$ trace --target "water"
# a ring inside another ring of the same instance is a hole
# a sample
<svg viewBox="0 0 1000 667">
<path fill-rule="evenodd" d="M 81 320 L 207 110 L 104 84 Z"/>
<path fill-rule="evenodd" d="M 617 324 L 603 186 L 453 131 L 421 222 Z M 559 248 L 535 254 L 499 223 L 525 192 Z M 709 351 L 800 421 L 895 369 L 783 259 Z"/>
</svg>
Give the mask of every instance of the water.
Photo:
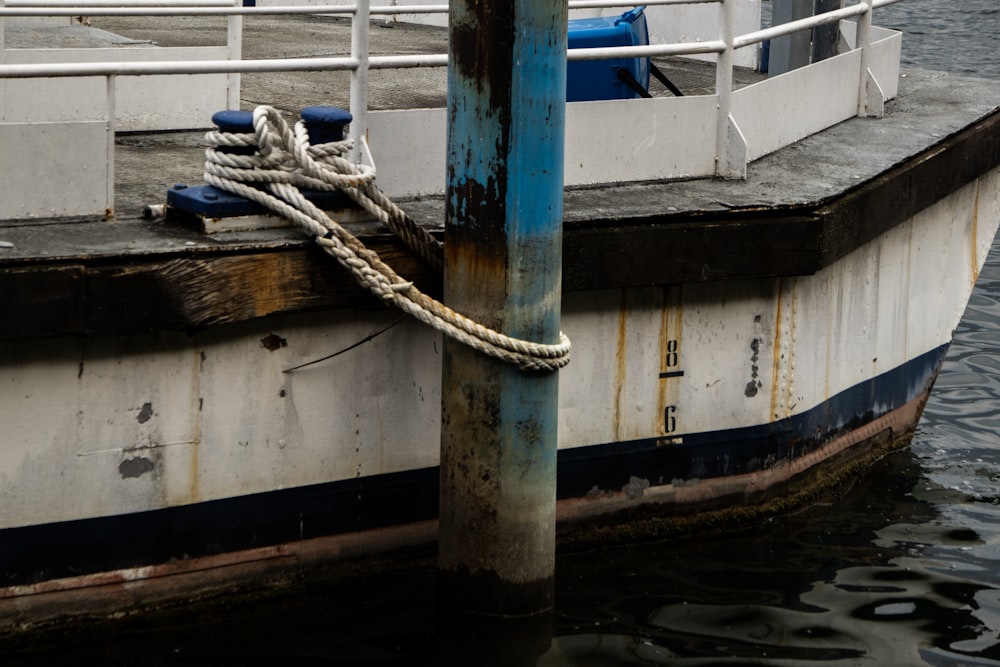
<svg viewBox="0 0 1000 667">
<path fill-rule="evenodd" d="M 559 585 L 556 639 L 538 665 L 919 665 L 954 666 L 1000 664 L 1000 414 L 995 409 L 1000 395 L 1000 239 L 993 246 L 911 447 L 884 461 L 834 505 L 813 507 L 753 529 L 754 534 L 700 544 L 650 545 L 562 559 L 559 565 L 573 573 Z M 903 65 L 1000 79 L 1000 55 L 994 43 L 1000 28 L 999 0 L 912 0 L 880 10 L 876 24 L 904 30 Z"/>
<path fill-rule="evenodd" d="M 953 666 L 1000 664 L 1000 414 L 995 410 L 1000 394 L 1000 239 L 993 246 L 911 447 L 887 459 L 834 505 L 812 507 L 753 530 L 753 535 L 680 546 L 650 545 L 562 559 L 559 565 L 573 573 L 559 585 L 556 639 L 538 665 L 920 665 Z M 912 0 L 882 9 L 875 23 L 904 31 L 903 65 L 1000 79 L 1000 55 L 994 43 L 1000 28 L 999 0 Z"/>
<path fill-rule="evenodd" d="M 996 35 L 1000 27 L 1000 4 L 992 0 L 953 0 L 947 3 L 936 0 L 908 0 L 876 11 L 875 24 L 904 31 L 903 64 L 942 70 L 988 78 L 1000 78 L 1000 57 L 996 45 Z"/>
<path fill-rule="evenodd" d="M 5 665 L 178 665 L 222 667 L 249 665 L 536 665 L 540 667 L 623 667 L 657 665 L 799 665 L 956 666 L 1000 664 L 1000 414 L 994 411 L 1000 388 L 1000 240 L 993 247 L 911 448 L 886 459 L 833 503 L 813 506 L 733 536 L 679 544 L 655 543 L 559 556 L 555 610 L 550 626 L 440 626 L 433 619 L 434 581 L 432 558 L 415 561 L 413 571 L 317 587 L 268 601 L 234 600 L 231 608 L 192 608 L 174 617 L 120 622 L 111 637 L 101 629 L 82 628 L 52 645 L 2 657 Z M 881 10 L 876 23 L 905 30 L 903 64 L 1000 78 L 1000 55 L 992 43 L 1000 29 L 1000 0 L 911 0 Z"/>
</svg>

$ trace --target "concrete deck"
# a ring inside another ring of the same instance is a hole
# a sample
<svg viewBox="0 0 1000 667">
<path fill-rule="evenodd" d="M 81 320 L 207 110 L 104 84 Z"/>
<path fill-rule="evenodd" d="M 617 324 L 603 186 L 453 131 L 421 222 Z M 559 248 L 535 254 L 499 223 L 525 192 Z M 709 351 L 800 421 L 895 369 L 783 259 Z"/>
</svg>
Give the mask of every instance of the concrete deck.
<svg viewBox="0 0 1000 667">
<path fill-rule="evenodd" d="M 116 158 L 116 219 L 137 219 L 145 205 L 162 201 L 168 188 L 177 183 L 200 184 L 203 163 L 204 131 L 187 132 L 119 134 Z M 8 49 L 43 45 L 110 47 L 118 45 L 181 46 L 218 46 L 226 44 L 226 19 L 222 17 L 89 17 L 90 26 L 44 24 L 10 25 L 6 31 Z M 332 16 L 312 15 L 284 17 L 263 15 L 244 18 L 243 57 L 248 59 L 349 56 L 351 31 L 349 19 Z M 241 108 L 248 111 L 263 103 L 274 107 L 294 120 L 301 108 L 313 105 L 349 106 L 349 72 L 289 72 L 245 74 L 241 75 Z M 417 68 L 398 71 L 380 70 L 370 72 L 369 108 L 373 110 L 444 107 L 446 102 L 446 70 L 442 68 Z M 372 55 L 448 53 L 447 31 L 441 28 L 373 20 L 369 46 Z M 658 66 L 688 96 L 714 92 L 715 66 L 684 59 L 657 59 Z M 762 76 L 750 70 L 737 70 L 735 77 L 737 87 L 759 80 Z M 649 87 L 655 96 L 672 95 L 654 79 Z M 206 117 L 205 127 L 212 125 Z"/>
</svg>

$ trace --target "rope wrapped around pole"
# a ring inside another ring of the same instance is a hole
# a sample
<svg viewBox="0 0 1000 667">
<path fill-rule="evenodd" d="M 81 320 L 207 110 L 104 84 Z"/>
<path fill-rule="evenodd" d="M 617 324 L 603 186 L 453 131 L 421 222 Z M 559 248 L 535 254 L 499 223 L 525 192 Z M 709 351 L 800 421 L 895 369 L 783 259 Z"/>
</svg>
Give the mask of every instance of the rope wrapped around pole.
<svg viewBox="0 0 1000 667">
<path fill-rule="evenodd" d="M 352 273 L 357 282 L 385 302 L 393 305 L 422 322 L 476 350 L 527 370 L 552 372 L 566 365 L 570 359 L 570 340 L 561 332 L 557 344 L 542 344 L 510 337 L 475 322 L 423 293 L 399 275 L 356 237 L 304 197 L 300 188 L 342 192 L 394 232 L 430 266 L 440 272 L 442 265 L 442 244 L 412 220 L 374 185 L 375 171 L 373 167 L 355 164 L 346 158 L 351 142 L 341 141 L 311 146 L 305 122 L 299 120 L 292 129 L 276 109 L 262 104 L 253 111 L 254 135 L 213 131 L 208 133 L 204 179 L 208 184 L 258 203 L 305 228 L 322 248 Z M 254 154 L 220 151 L 218 148 L 255 148 Z"/>
</svg>

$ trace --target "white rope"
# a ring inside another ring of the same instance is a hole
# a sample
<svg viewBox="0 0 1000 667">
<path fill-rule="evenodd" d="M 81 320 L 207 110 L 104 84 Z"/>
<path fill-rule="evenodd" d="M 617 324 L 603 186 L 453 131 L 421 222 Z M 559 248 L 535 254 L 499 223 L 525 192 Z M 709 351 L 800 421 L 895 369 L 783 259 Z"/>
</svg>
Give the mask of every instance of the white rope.
<svg viewBox="0 0 1000 667">
<path fill-rule="evenodd" d="M 510 337 L 475 322 L 426 295 L 399 275 L 358 239 L 303 196 L 299 188 L 342 192 L 398 235 L 433 268 L 440 270 L 442 265 L 442 244 L 407 216 L 374 185 L 375 168 L 355 164 L 346 158 L 351 142 L 343 141 L 311 146 L 304 121 L 299 121 L 292 130 L 276 110 L 268 106 L 258 106 L 253 113 L 254 135 L 210 131 L 206 137 L 210 145 L 206 152 L 205 181 L 211 185 L 259 203 L 300 225 L 313 235 L 322 248 L 351 272 L 359 283 L 385 302 L 393 304 L 418 320 L 475 349 L 525 370 L 554 371 L 569 363 L 571 342 L 561 331 L 558 344 L 541 344 Z M 219 148 L 256 148 L 254 155 L 221 151 Z"/>
</svg>

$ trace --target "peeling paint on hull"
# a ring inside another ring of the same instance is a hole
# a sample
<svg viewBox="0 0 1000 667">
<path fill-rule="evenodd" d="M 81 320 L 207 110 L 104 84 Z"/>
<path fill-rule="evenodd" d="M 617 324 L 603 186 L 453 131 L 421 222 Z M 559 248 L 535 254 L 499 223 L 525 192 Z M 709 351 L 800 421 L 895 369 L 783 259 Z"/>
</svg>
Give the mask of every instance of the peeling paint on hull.
<svg viewBox="0 0 1000 667">
<path fill-rule="evenodd" d="M 218 327 L 201 333 L 12 341 L 0 353 L 7 380 L 0 411 L 7 435 L 0 456 L 0 599 L 0 629 L 59 613 L 82 613 L 194 597 L 258 573 L 433 541 L 437 515 L 441 340 L 427 330 L 384 311 L 340 310 Z M 994 170 L 814 275 L 578 292 L 563 295 L 563 326 L 575 344 L 575 361 L 560 373 L 558 514 L 566 537 L 574 523 L 597 522 L 594 537 L 646 523 L 657 534 L 780 510 L 845 466 L 905 440 L 911 434 L 972 286 L 969 247 L 982 248 L 981 263 L 1000 218 L 1000 173 Z M 758 393 L 745 391 L 748 376 L 761 384 Z M 943 275 L 926 270 L 935 262 L 952 270 Z M 151 586 L 163 590 L 140 599 L 137 592 Z M 330 349 L 350 352 L 327 357 Z"/>
<path fill-rule="evenodd" d="M 34 258 L 0 268 L 0 300 L 10 314 L 0 339 L 0 630 L 71 614 L 106 615 L 260 585 L 261 574 L 280 582 L 306 568 L 433 542 L 437 528 L 442 340 L 427 329 L 360 298 L 328 266 L 316 267 L 304 252 L 252 244 L 243 250 L 199 250 L 200 255 L 80 257 L 75 245 L 55 260 Z M 727 217 L 711 209 L 672 212 L 657 188 L 619 218 L 605 191 L 572 191 L 577 201 L 602 199 L 576 216 L 564 240 L 568 265 L 562 300 L 562 328 L 574 342 L 574 361 L 559 374 L 558 514 L 564 539 L 691 533 L 780 511 L 908 440 L 1000 221 L 1000 113 L 988 117 L 851 188 L 817 201 L 746 209 Z M 716 184 L 692 184 L 694 200 L 717 196 Z M 20 249 L 36 229 L 10 227 Z M 124 225 L 107 225 L 99 232 L 117 239 Z"/>
<path fill-rule="evenodd" d="M 77 617 L 96 618 L 143 612 L 219 596 L 283 586 L 302 577 L 307 568 L 323 567 L 373 555 L 387 555 L 386 566 L 392 567 L 392 558 L 409 557 L 408 548 L 431 544 L 437 539 L 437 520 L 425 520 L 406 524 L 193 558 L 156 565 L 128 568 L 0 588 L 0 634 L 35 628 Z M 929 389 L 903 406 L 818 448 L 806 456 L 749 474 L 652 487 L 644 483 L 636 494 L 623 490 L 595 497 L 563 498 L 556 503 L 561 543 L 578 547 L 616 541 L 691 534 L 745 524 L 746 520 L 788 510 L 831 489 L 841 476 L 908 442 L 929 393 Z"/>
</svg>

